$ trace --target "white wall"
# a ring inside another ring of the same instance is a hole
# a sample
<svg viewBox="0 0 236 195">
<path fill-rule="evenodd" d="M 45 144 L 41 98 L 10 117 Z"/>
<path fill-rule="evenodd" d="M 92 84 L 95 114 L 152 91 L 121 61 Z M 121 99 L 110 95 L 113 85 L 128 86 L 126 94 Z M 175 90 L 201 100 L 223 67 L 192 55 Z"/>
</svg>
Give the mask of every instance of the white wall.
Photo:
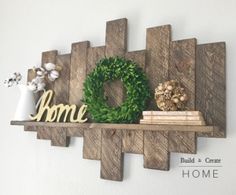
<svg viewBox="0 0 236 195">
<path fill-rule="evenodd" d="M 236 130 L 236 102 L 235 81 L 236 65 L 236 0 L 116 0 L 42 0 L 38 1 L 32 0 L 0 0 L 0 81 L 4 80 L 12 71 L 20 71 L 26 74 L 26 69 L 40 63 L 41 52 L 45 50 L 58 49 L 61 53 L 70 52 L 71 43 L 83 40 L 90 40 L 93 46 L 104 45 L 105 27 L 105 21 L 124 17 L 128 18 L 129 28 L 129 35 L 128 44 L 129 50 L 136 50 L 145 48 L 145 35 L 147 27 L 171 23 L 173 40 L 196 37 L 199 43 L 226 41 L 227 47 L 227 131 L 228 135 L 227 139 L 214 139 L 198 138 L 198 154 L 194 157 L 204 157 L 221 158 L 223 167 L 219 169 L 219 179 L 181 179 L 180 157 L 195 155 L 171 154 L 171 170 L 166 172 L 144 169 L 142 155 L 125 154 L 124 173 L 124 182 L 113 182 L 99 179 L 100 165 L 99 161 L 91 161 L 82 159 L 82 148 L 83 142 L 82 138 L 72 138 L 70 148 L 51 147 L 49 141 L 37 140 L 35 133 L 24 132 L 22 127 L 10 126 L 9 122 L 14 112 L 19 93 L 17 89 L 7 89 L 0 85 L 1 97 L 0 106 L 1 110 L 0 147 L 0 195 L 75 195 L 79 194 L 116 195 L 167 194 L 171 195 L 176 194 L 183 195 L 187 194 L 196 195 L 200 194 L 231 195 L 236 194 L 235 176 L 236 162 Z"/>
</svg>

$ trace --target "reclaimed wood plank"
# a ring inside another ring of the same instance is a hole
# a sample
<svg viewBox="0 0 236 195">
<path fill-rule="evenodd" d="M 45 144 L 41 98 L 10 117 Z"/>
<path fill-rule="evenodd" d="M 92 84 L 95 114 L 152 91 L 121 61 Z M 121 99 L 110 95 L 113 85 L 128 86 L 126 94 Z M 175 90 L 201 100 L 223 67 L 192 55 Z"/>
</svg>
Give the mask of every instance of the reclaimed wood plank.
<svg viewBox="0 0 236 195">
<path fill-rule="evenodd" d="M 196 62 L 195 58 L 196 54 L 196 39 L 195 38 L 191 39 L 184 40 L 174 41 L 171 43 L 170 54 L 169 78 L 170 79 L 176 79 L 182 84 L 186 91 L 188 96 L 187 109 L 191 111 L 195 110 L 195 66 Z M 196 153 L 197 146 L 196 145 L 196 133 L 192 132 L 181 133 L 177 132 L 169 132 L 169 152 L 192 153 Z"/>
<path fill-rule="evenodd" d="M 101 157 L 101 129 L 99 128 L 92 131 L 90 131 L 84 130 L 84 134 L 83 153 L 83 157 L 84 159 L 99 160 Z M 88 48 L 87 67 L 86 73 L 87 75 L 96 67 L 96 63 L 102 58 L 104 58 L 105 54 L 105 47 L 101 46 L 103 47 L 92 47 Z"/>
<path fill-rule="evenodd" d="M 72 127 L 74 128 L 67 128 L 67 137 L 83 137 L 84 135 L 84 129 L 82 128 L 78 128 Z"/>
<path fill-rule="evenodd" d="M 213 131 L 214 126 L 204 126 L 174 125 L 162 125 L 142 124 L 119 124 L 99 123 L 70 123 L 44 122 L 24 121 L 11 121 L 11 125 L 31 126 L 40 127 L 55 127 L 74 128 L 78 128 L 78 132 L 81 129 L 85 129 L 89 130 L 94 131 L 94 129 L 115 129 L 130 130 L 134 130 L 153 131 L 179 131 L 200 132 L 209 132 Z"/>
<path fill-rule="evenodd" d="M 196 109 L 202 112 L 203 116 L 206 121 L 207 125 L 214 125 L 214 130 L 210 133 L 198 133 L 198 136 L 223 138 L 226 137 L 226 69 L 225 65 L 226 59 L 226 53 L 225 42 L 219 42 L 217 43 L 213 43 L 198 45 L 197 48 L 197 53 L 196 76 Z"/>
<path fill-rule="evenodd" d="M 121 19 L 109 21 L 106 24 L 106 36 L 105 40 L 106 46 L 106 55 L 107 57 L 116 56 L 124 56 L 125 52 L 126 54 L 127 46 L 127 21 L 126 17 Z"/>
<path fill-rule="evenodd" d="M 69 137 L 67 137 L 66 130 L 67 129 L 61 128 L 51 128 L 51 144 L 52 146 L 56 146 L 67 147 L 69 144 Z"/>
<path fill-rule="evenodd" d="M 131 153 L 139 154 L 143 154 L 143 131 L 141 130 L 123 130 L 122 147 L 122 152 Z"/>
<path fill-rule="evenodd" d="M 169 170 L 169 152 L 167 152 L 168 150 L 168 132 L 162 131 L 158 132 L 152 131 L 146 131 L 144 135 L 144 168 L 156 169 L 161 170 Z"/>
<path fill-rule="evenodd" d="M 167 80 L 168 79 L 169 57 L 169 51 L 171 36 L 171 27 L 170 25 L 167 25 L 163 26 L 149 28 L 147 29 L 146 44 L 147 56 L 146 69 L 146 73 L 148 77 L 149 81 L 150 88 L 153 95 L 154 96 L 155 89 L 158 85 L 158 84 L 163 82 Z M 154 99 L 153 97 L 150 103 L 149 110 L 155 110 L 157 107 Z"/>
<path fill-rule="evenodd" d="M 52 51 L 48 51 L 42 52 L 42 56 L 41 63 L 42 67 L 45 63 L 51 63 L 56 64 L 56 59 L 58 58 L 56 58 L 58 54 L 58 51 L 56 50 L 50 50 Z M 46 84 L 46 89 L 49 90 L 49 89 L 53 90 L 54 84 L 54 82 L 52 82 L 47 79 L 45 82 Z"/>
<path fill-rule="evenodd" d="M 60 67 L 61 67 L 60 76 L 56 81 L 55 79 L 54 88 L 54 104 L 68 104 L 69 100 L 69 93 L 70 87 L 69 89 L 70 83 L 70 54 L 66 54 L 62 55 L 59 55 L 57 56 L 56 65 Z"/>
<path fill-rule="evenodd" d="M 147 29 L 146 44 L 147 55 L 146 64 L 146 68 L 145 66 L 147 76 L 149 79 L 149 83 L 152 95 L 154 95 L 155 88 L 157 87 L 159 83 L 164 81 L 168 78 L 169 58 L 169 51 L 171 36 L 171 25 L 162 26 L 150 28 Z M 169 159 L 168 142 L 165 137 L 167 133 L 163 131 L 158 132 L 150 131 L 144 131 L 144 168 L 150 168 L 164 170 L 169 170 Z M 156 110 L 157 107 L 153 97 L 150 103 L 149 108 L 151 110 Z M 155 144 L 155 140 L 160 140 L 160 143 Z"/>
<path fill-rule="evenodd" d="M 70 54 L 65 54 L 63 55 L 57 55 L 56 58 L 56 65 L 61 68 L 60 75 L 60 76 L 55 82 L 53 87 L 54 91 L 53 105 L 54 104 L 68 104 L 69 99 L 69 95 L 70 75 L 70 58 L 71 58 Z M 67 147 L 69 144 L 69 137 L 67 137 L 66 133 L 66 129 L 57 127 L 53 128 L 49 128 L 51 129 L 51 145 L 54 146 L 58 146 Z"/>
<path fill-rule="evenodd" d="M 40 139 L 51 140 L 51 128 L 49 127 L 36 127 L 37 133 L 37 139 Z"/>
<path fill-rule="evenodd" d="M 83 95 L 83 82 L 85 81 L 86 77 L 86 73 L 87 59 L 89 43 L 88 41 L 84 41 L 84 42 L 73 43 L 72 46 L 71 54 L 70 81 L 69 99 L 69 103 L 71 104 L 75 104 L 79 106 L 83 105 L 82 104 L 81 99 L 82 101 Z"/>
<path fill-rule="evenodd" d="M 122 142 L 122 131 L 113 129 L 112 130 L 108 129 L 103 129 L 102 132 L 102 141 L 101 162 L 101 178 L 105 179 L 118 181 L 122 181 L 123 177 L 123 163 Z"/>
<path fill-rule="evenodd" d="M 112 21 L 108 21 L 106 25 L 106 40 L 105 38 L 106 46 L 106 57 L 111 57 L 120 56 L 124 57 L 125 54 L 127 49 L 127 19 L 123 18 L 123 19 L 114 20 Z M 111 106 L 118 106 L 123 102 L 124 98 L 124 88 L 122 83 L 119 79 L 115 81 L 105 83 L 104 88 L 105 94 L 108 98 L 107 103 Z"/>
<path fill-rule="evenodd" d="M 83 158 L 85 159 L 96 160 L 100 160 L 101 156 L 101 129 L 95 129 L 91 131 L 89 130 L 84 130 L 84 134 L 83 151 Z"/>
<path fill-rule="evenodd" d="M 143 131 L 141 130 L 123 130 L 122 149 L 123 152 L 139 154 L 143 154 Z M 146 54 L 146 50 L 141 50 L 139 51 L 128 52 L 125 54 L 125 58 L 131 60 L 132 60 L 138 64 L 143 70 L 145 70 Z"/>
</svg>

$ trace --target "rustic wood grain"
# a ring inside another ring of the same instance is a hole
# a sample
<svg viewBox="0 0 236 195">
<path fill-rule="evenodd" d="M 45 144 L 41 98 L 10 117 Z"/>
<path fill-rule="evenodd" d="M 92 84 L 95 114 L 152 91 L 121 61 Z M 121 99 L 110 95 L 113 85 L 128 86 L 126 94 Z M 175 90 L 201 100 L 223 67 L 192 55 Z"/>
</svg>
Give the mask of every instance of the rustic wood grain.
<svg viewBox="0 0 236 195">
<path fill-rule="evenodd" d="M 56 65 L 60 67 L 61 67 L 60 76 L 59 78 L 55 80 L 54 85 L 54 104 L 68 104 L 69 100 L 70 80 L 70 54 L 65 54 L 63 55 L 59 55 L 57 56 Z"/>
<path fill-rule="evenodd" d="M 122 148 L 122 152 L 131 153 L 139 154 L 143 154 L 143 131 L 141 130 L 123 130 Z"/>
<path fill-rule="evenodd" d="M 116 20 L 110 21 L 109 20 L 106 24 L 106 40 L 105 38 L 106 46 L 106 55 L 107 57 L 116 56 L 124 56 L 125 53 L 127 49 L 127 19 L 125 18 Z"/>
<path fill-rule="evenodd" d="M 169 57 L 169 51 L 171 35 L 171 26 L 169 25 L 164 25 L 166 26 L 162 26 L 150 28 L 147 29 L 146 44 L 147 56 L 146 69 L 146 73 L 149 80 L 150 90 L 151 88 L 151 93 L 154 97 L 154 92 L 159 83 L 166 81 L 168 79 Z M 153 97 L 150 103 L 149 109 L 154 110 L 152 109 L 156 110 L 157 108 L 154 98 Z"/>
<path fill-rule="evenodd" d="M 158 132 L 150 131 L 148 131 L 144 133 L 144 168 L 148 168 L 162 170 L 169 170 L 169 152 L 167 152 L 168 150 L 168 132 L 164 131 Z"/>
<path fill-rule="evenodd" d="M 188 110 L 195 110 L 195 66 L 196 62 L 195 58 L 196 54 L 196 39 L 188 39 L 184 40 L 174 41 L 171 43 L 170 54 L 169 77 L 169 79 L 175 79 L 179 81 L 185 89 L 189 98 L 187 104 Z M 169 151 L 171 152 L 192 153 L 196 153 L 196 133 L 193 132 L 189 133 L 182 133 L 177 132 L 169 132 Z"/>
<path fill-rule="evenodd" d="M 37 130 L 36 126 L 31 126 L 25 125 L 24 127 L 24 131 L 37 131 Z"/>
<path fill-rule="evenodd" d="M 102 46 L 98 47 L 92 47 L 88 48 L 88 52 L 87 65 L 87 72 L 86 70 L 87 75 L 93 71 L 96 66 L 96 65 L 101 59 L 105 57 L 105 46 Z"/>
<path fill-rule="evenodd" d="M 123 152 L 141 154 L 143 154 L 143 131 L 139 130 L 123 130 L 122 149 Z M 146 54 L 146 50 L 142 50 L 138 51 L 128 52 L 125 54 L 125 58 L 132 60 L 138 64 L 143 70 L 145 70 Z"/>
<path fill-rule="evenodd" d="M 83 153 L 83 158 L 86 159 L 99 160 L 101 157 L 101 129 L 97 128 L 99 129 L 94 129 L 93 131 L 89 131 L 85 130 L 84 133 Z M 104 58 L 105 54 L 105 47 L 91 47 L 89 48 L 88 48 L 87 67 L 86 74 L 88 75 L 96 67 L 96 63 L 102 58 Z"/>
<path fill-rule="evenodd" d="M 117 56 L 124 56 L 126 52 L 127 48 L 127 19 L 123 18 L 125 19 L 121 19 L 110 21 L 108 21 L 106 25 L 106 41 L 105 39 L 106 45 L 106 57 Z M 108 98 L 108 104 L 111 106 L 120 106 L 124 99 L 124 90 L 122 82 L 118 80 L 114 81 L 105 83 L 104 88 L 105 94 Z"/>
<path fill-rule="evenodd" d="M 110 180 L 121 181 L 123 178 L 123 163 L 122 142 L 122 132 L 121 130 L 109 129 L 103 129 L 102 132 L 102 142 L 101 163 L 101 178 Z"/>
<path fill-rule="evenodd" d="M 16 125 L 41 127 L 45 127 L 45 128 L 49 127 L 53 127 L 74 128 L 79 130 L 77 131 L 81 131 L 81 129 L 85 129 L 89 130 L 94 131 L 94 129 L 122 129 L 123 131 L 128 130 L 126 131 L 132 130 L 153 131 L 179 131 L 200 132 L 209 132 L 213 131 L 214 126 L 197 126 L 181 125 L 183 126 L 177 125 L 162 125 L 142 124 L 120 124 L 100 123 L 71 123 L 45 122 L 24 121 L 11 121 L 11 125 Z"/>
<path fill-rule="evenodd" d="M 36 72 L 32 69 L 28 69 L 27 78 L 27 84 L 29 82 L 36 77 Z"/>
<path fill-rule="evenodd" d="M 100 160 L 101 156 L 101 129 L 95 129 L 91 131 L 89 130 L 84 130 L 84 134 L 83 151 L 83 158 L 86 159 L 96 160 Z"/>
<path fill-rule="evenodd" d="M 41 126 L 43 127 L 36 127 L 37 133 L 37 139 L 40 139 L 51 140 L 51 128 L 49 127 L 45 127 Z"/>
<path fill-rule="evenodd" d="M 68 104 L 69 99 L 70 71 L 70 58 L 71 58 L 70 54 L 66 54 L 62 55 L 57 55 L 56 58 L 56 65 L 61 68 L 60 75 L 58 79 L 54 81 L 53 90 L 54 88 L 54 93 L 53 104 Z M 51 145 L 54 146 L 58 146 L 67 147 L 69 144 L 69 137 L 67 137 L 66 133 L 66 129 L 62 128 L 56 127 L 54 128 L 50 128 L 51 130 Z"/>
<path fill-rule="evenodd" d="M 197 48 L 197 53 L 196 76 L 196 109 L 202 112 L 207 125 L 214 125 L 214 131 L 210 133 L 198 133 L 199 136 L 212 137 L 226 137 L 226 70 L 225 63 L 226 59 L 225 42 L 220 42 L 218 43 L 213 43 L 198 45 Z"/>
<path fill-rule="evenodd" d="M 162 26 L 150 28 L 147 29 L 146 44 L 147 55 L 146 64 L 146 73 L 149 80 L 149 83 L 151 91 L 154 97 L 154 92 L 159 83 L 164 81 L 168 78 L 169 56 L 169 51 L 171 36 L 171 25 Z M 157 132 L 151 131 L 153 132 L 148 132 L 144 131 L 144 168 L 150 168 L 164 170 L 169 170 L 169 159 L 168 142 L 165 137 L 169 134 L 163 131 Z M 157 107 L 153 97 L 148 108 L 151 110 L 156 110 Z M 155 140 L 160 140 L 160 143 L 155 144 Z"/>
<path fill-rule="evenodd" d="M 88 41 L 84 41 L 86 42 L 82 42 L 74 43 L 72 44 L 71 57 L 71 65 L 70 70 L 71 68 L 70 75 L 70 82 L 69 99 L 69 103 L 71 104 L 75 104 L 79 106 L 83 105 L 82 104 L 81 99 L 82 101 L 83 93 L 83 82 L 85 81 L 86 77 L 86 73 L 87 59 L 89 43 Z"/>
<path fill-rule="evenodd" d="M 75 128 L 67 128 L 67 137 L 83 137 L 84 135 L 84 128 L 77 128 L 73 127 Z"/>
<path fill-rule="evenodd" d="M 62 128 L 51 128 L 51 145 L 54 146 L 58 146 L 67 147 L 69 144 L 69 137 L 67 137 L 67 134 L 66 129 Z"/>
<path fill-rule="evenodd" d="M 56 59 L 58 52 L 57 50 L 50 50 L 52 51 L 48 51 L 42 52 L 42 56 L 41 63 L 42 67 L 45 63 L 52 63 L 56 64 Z M 46 80 L 46 89 L 49 90 L 49 89 L 53 90 L 54 84 L 54 83 L 48 80 Z"/>
</svg>

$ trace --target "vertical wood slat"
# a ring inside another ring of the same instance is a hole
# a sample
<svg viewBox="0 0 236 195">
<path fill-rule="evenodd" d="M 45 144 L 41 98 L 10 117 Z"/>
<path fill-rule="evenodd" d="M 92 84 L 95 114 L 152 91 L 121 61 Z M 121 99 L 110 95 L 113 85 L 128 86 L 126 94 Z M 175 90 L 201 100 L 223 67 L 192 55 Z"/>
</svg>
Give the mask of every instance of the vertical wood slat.
<svg viewBox="0 0 236 195">
<path fill-rule="evenodd" d="M 36 77 L 36 72 L 32 69 L 28 69 L 27 74 L 27 84 L 29 82 Z M 37 131 L 35 126 L 26 126 L 25 124 L 24 129 L 24 131 Z M 36 103 L 37 101 L 37 99 L 39 99 L 35 97 Z"/>
<path fill-rule="evenodd" d="M 209 125 L 213 125 L 214 129 L 212 133 L 198 133 L 199 136 L 212 137 L 226 137 L 226 81 L 225 58 L 225 42 L 219 42 L 217 43 L 213 43 L 198 45 L 197 48 L 197 53 L 196 76 L 196 109 L 202 112 L 204 118 L 208 126 Z"/>
<path fill-rule="evenodd" d="M 75 104 L 79 106 L 83 105 L 82 104 L 81 99 L 82 101 L 83 93 L 83 82 L 85 81 L 86 77 L 86 71 L 87 59 L 89 43 L 88 41 L 84 41 L 84 42 L 73 43 L 72 45 L 71 56 L 71 61 L 70 82 L 69 99 L 69 103 L 71 104 Z"/>
<path fill-rule="evenodd" d="M 83 153 L 83 157 L 84 159 L 99 160 L 101 159 L 101 129 L 95 129 L 92 131 L 88 130 L 84 130 L 84 134 Z M 91 47 L 89 48 L 88 48 L 87 67 L 86 75 L 87 74 L 88 74 L 96 67 L 96 63 L 102 58 L 105 56 L 105 47 Z"/>
<path fill-rule="evenodd" d="M 82 42 L 72 43 L 71 53 L 70 74 L 69 95 L 69 102 L 70 104 L 74 104 L 78 106 L 82 105 L 81 99 L 82 101 L 83 95 L 83 84 L 86 78 L 87 64 L 88 50 L 90 43 L 89 41 L 86 41 Z M 81 137 L 84 135 L 84 131 L 82 128 L 79 132 L 78 129 L 72 128 L 68 129 L 67 130 L 67 136 L 72 136 Z"/>
<path fill-rule="evenodd" d="M 168 150 L 168 132 L 166 131 L 161 131 L 157 133 L 153 131 L 147 131 L 146 133 L 145 131 L 144 142 L 144 168 L 148 168 L 162 170 L 169 170 L 169 152 L 167 152 Z"/>
<path fill-rule="evenodd" d="M 57 50 L 50 50 L 52 51 L 48 51 L 42 52 L 42 56 L 41 63 L 42 67 L 45 63 L 52 63 L 56 64 L 56 59 L 58 52 Z M 46 89 L 49 90 L 47 89 L 51 89 L 53 90 L 54 83 L 49 81 L 46 81 Z"/>
<path fill-rule="evenodd" d="M 159 83 L 164 81 L 168 78 L 169 56 L 169 51 L 171 35 L 171 26 L 166 24 L 165 26 L 155 27 L 147 29 L 146 46 L 147 54 L 146 69 L 146 73 L 149 80 L 151 91 L 154 97 L 154 91 L 156 87 Z M 144 167 L 147 168 L 163 170 L 169 170 L 169 162 L 168 139 L 168 133 L 163 131 L 158 132 L 154 132 L 144 132 Z M 154 100 L 150 104 L 149 109 L 156 110 L 156 104 Z"/>
<path fill-rule="evenodd" d="M 53 87 L 54 89 L 54 104 L 68 104 L 69 99 L 69 95 L 70 75 L 70 54 L 66 54 L 62 55 L 57 55 L 56 60 L 56 65 L 60 67 L 61 67 L 60 76 L 55 82 Z M 69 137 L 67 137 L 66 129 L 57 127 L 58 128 L 51 128 L 51 145 L 54 146 L 60 146 L 65 147 L 69 145 Z"/>
<path fill-rule="evenodd" d="M 105 40 L 106 44 L 106 52 L 105 50 L 106 57 L 124 56 L 127 49 L 127 19 L 123 18 L 123 19 L 114 20 L 112 21 L 108 21 L 106 25 L 106 36 Z M 105 94 L 108 94 L 108 104 L 112 106 L 118 106 L 123 102 L 124 96 L 124 90 L 123 85 L 120 81 L 116 80 L 118 81 L 109 82 L 105 84 L 104 88 Z"/>
<path fill-rule="evenodd" d="M 101 163 L 101 178 L 105 179 L 118 180 L 118 181 L 122 180 L 123 169 L 122 165 L 123 161 L 122 154 L 122 130 L 113 130 L 113 135 L 109 136 L 110 131 L 104 130 L 102 132 L 102 140 Z M 121 19 L 107 22 L 106 29 L 106 49 L 105 53 L 106 57 L 116 56 L 120 56 L 124 57 L 125 53 L 127 49 L 127 19 Z M 109 94 L 108 102 L 111 106 L 115 106 L 119 105 L 123 102 L 124 96 L 124 91 L 123 84 L 119 81 L 113 81 L 111 85 L 105 85 L 104 88 L 105 94 Z"/>
<path fill-rule="evenodd" d="M 56 64 L 56 62 L 58 51 L 56 50 L 52 50 L 50 51 L 46 51 L 42 53 L 41 65 L 43 66 L 46 63 L 52 63 Z M 51 133 L 50 129 L 42 127 L 38 127 L 36 128 L 37 132 L 37 139 L 45 139 L 50 140 L 51 138 Z M 49 89 L 53 90 L 54 86 L 54 83 L 52 82 L 50 82 L 46 80 L 46 90 L 50 90 Z M 41 93 L 40 95 L 42 95 Z"/>
<path fill-rule="evenodd" d="M 157 87 L 159 83 L 164 82 L 168 78 L 169 58 L 169 51 L 171 36 L 171 27 L 170 25 L 166 25 L 164 26 L 149 28 L 147 29 L 146 42 L 147 55 L 146 72 L 147 76 L 148 76 L 151 93 L 154 97 L 155 88 Z M 157 108 L 155 100 L 152 97 L 149 108 L 151 109 L 155 109 Z"/>
<path fill-rule="evenodd" d="M 123 131 L 122 146 L 122 151 L 125 152 L 130 153 L 143 154 L 143 131 L 139 130 L 125 130 Z M 146 50 L 141 50 L 139 51 L 128 52 L 125 54 L 125 58 L 135 61 L 143 70 L 145 70 L 146 54 Z"/>
<path fill-rule="evenodd" d="M 103 129 L 102 132 L 102 143 L 101 164 L 101 178 L 106 179 L 118 181 L 122 181 L 123 177 L 123 163 L 122 142 L 122 130 L 112 129 Z"/>
<path fill-rule="evenodd" d="M 169 78 L 170 79 L 174 79 L 178 80 L 182 84 L 186 91 L 189 98 L 187 104 L 188 110 L 195 110 L 195 75 L 196 43 L 196 39 L 188 39 L 184 40 L 174 41 L 171 43 L 170 54 Z M 169 151 L 171 152 L 192 153 L 196 153 L 196 132 L 169 132 Z"/>
</svg>

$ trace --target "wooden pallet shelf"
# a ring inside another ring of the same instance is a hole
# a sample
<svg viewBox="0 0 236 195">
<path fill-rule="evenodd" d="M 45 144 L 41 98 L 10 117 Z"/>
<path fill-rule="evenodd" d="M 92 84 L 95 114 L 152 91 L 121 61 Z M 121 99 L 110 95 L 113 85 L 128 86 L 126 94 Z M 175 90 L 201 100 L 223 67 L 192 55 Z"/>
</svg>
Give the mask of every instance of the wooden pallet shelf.
<svg viewBox="0 0 236 195">
<path fill-rule="evenodd" d="M 25 121 L 11 121 L 11 125 L 23 125 L 25 131 L 36 131 L 38 139 L 51 140 L 51 146 L 69 146 L 69 137 L 83 137 L 83 159 L 101 160 L 101 178 L 111 180 L 121 181 L 123 174 L 123 153 L 130 153 L 139 154 L 143 155 L 143 163 L 145 168 L 161 170 L 169 170 L 170 152 L 195 154 L 197 151 L 197 137 L 211 137 L 224 138 L 226 135 L 226 80 L 225 76 L 226 64 L 225 42 L 210 43 L 198 45 L 196 38 L 173 41 L 171 37 L 171 26 L 167 25 L 148 28 L 146 32 L 146 48 L 142 50 L 132 51 L 127 51 L 127 19 L 124 18 L 107 22 L 106 27 L 105 46 L 92 47 L 88 41 L 72 43 L 70 54 L 61 54 L 56 50 L 42 52 L 42 65 L 46 63 L 53 63 L 63 68 L 60 77 L 55 83 L 47 83 L 47 89 L 55 91 L 55 95 L 52 101 L 53 104 L 74 104 L 78 106 L 82 106 L 83 92 L 83 84 L 87 76 L 96 66 L 96 62 L 105 57 L 111 57 L 118 56 L 133 60 L 142 68 L 149 80 L 149 86 L 153 94 L 158 84 L 172 79 L 177 80 L 182 83 L 190 99 L 187 106 L 189 110 L 201 112 L 207 126 L 160 125 L 138 124 L 118 124 L 86 123 L 82 124 L 74 123 L 52 123 Z M 125 98 L 124 89 L 121 82 L 115 82 L 104 86 L 105 95 L 108 96 L 108 101 L 109 105 L 114 106 L 120 105 Z M 156 110 L 156 103 L 153 98 L 149 103 L 147 110 Z M 35 77 L 35 73 L 32 69 L 28 71 L 28 81 L 30 81 Z"/>
<path fill-rule="evenodd" d="M 185 131 L 194 132 L 209 132 L 207 133 L 213 132 L 214 127 L 212 126 L 197 126 L 190 125 L 192 126 L 184 125 L 164 125 L 144 124 L 119 124 L 99 123 L 64 123 L 48 122 L 44 122 L 24 121 L 11 121 L 11 125 L 27 126 L 34 127 L 42 127 L 46 128 L 49 127 L 70 128 L 77 128 L 80 130 L 82 129 L 87 130 L 92 129 L 119 129 L 124 131 L 127 130 L 132 130 L 153 131 L 180 131 L 187 132 Z"/>
</svg>

